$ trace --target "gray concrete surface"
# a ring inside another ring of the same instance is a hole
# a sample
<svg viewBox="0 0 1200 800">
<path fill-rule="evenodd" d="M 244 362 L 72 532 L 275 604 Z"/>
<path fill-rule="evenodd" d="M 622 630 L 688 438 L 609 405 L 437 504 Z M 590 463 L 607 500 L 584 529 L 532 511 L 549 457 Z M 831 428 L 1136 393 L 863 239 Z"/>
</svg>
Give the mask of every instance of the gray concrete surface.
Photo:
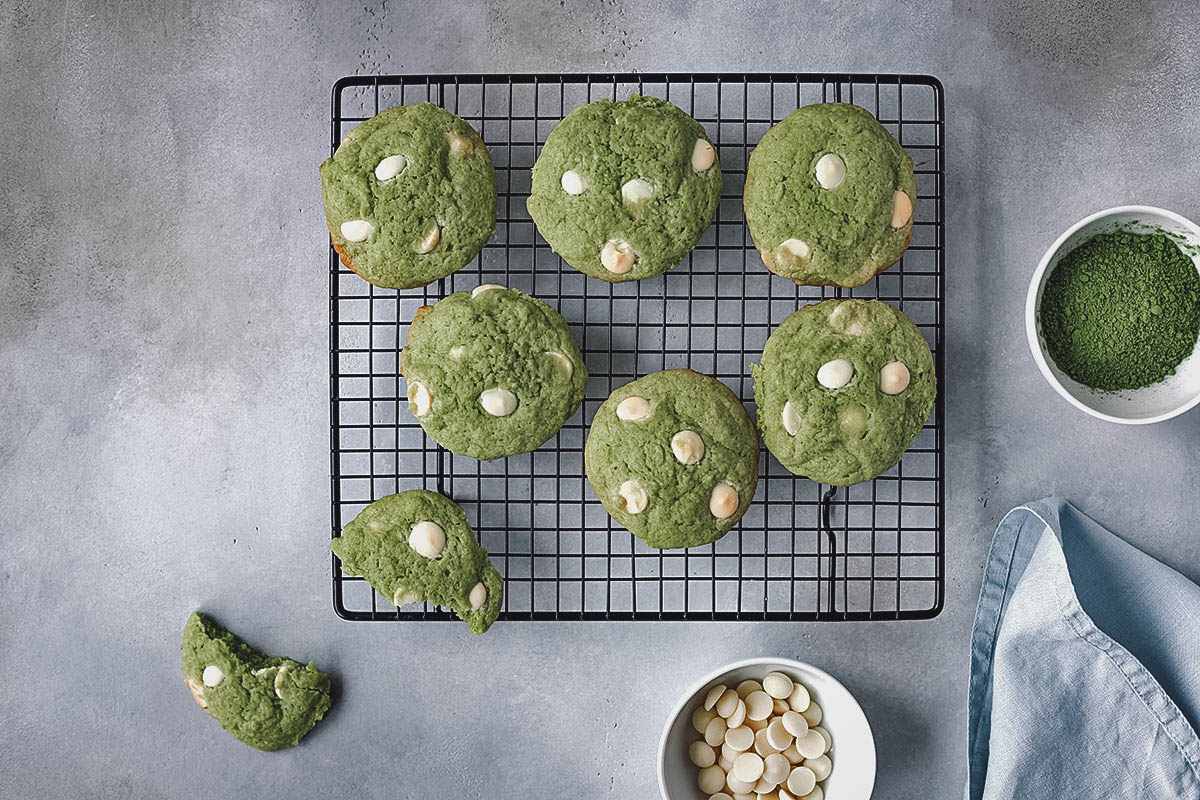
<svg viewBox="0 0 1200 800">
<path fill-rule="evenodd" d="M 1076 413 L 1040 379 L 1026 350 L 1021 314 L 1028 277 L 1042 251 L 1062 229 L 1089 211 L 1126 201 L 1158 204 L 1200 218 L 1199 11 L 1195 4 L 1133 2 L 749 2 L 385 3 L 5 3 L 0 13 L 0 235 L 6 262 L 0 276 L 0 603 L 0 797 L 654 797 L 654 751 L 662 716 L 692 676 L 749 653 L 795 656 L 826 666 L 857 693 L 876 729 L 880 763 L 876 798 L 959 797 L 964 776 L 966 643 L 986 546 L 999 515 L 1022 500 L 1057 492 L 1192 577 L 1200 579 L 1197 413 L 1146 429 L 1114 427 Z M 579 71 L 590 70 L 838 70 L 930 72 L 945 82 L 948 114 L 949 440 L 947 607 L 935 621 L 907 624 L 507 624 L 476 640 L 452 625 L 355 625 L 334 618 L 327 590 L 328 469 L 325 242 L 314 165 L 326 153 L 329 85 L 342 74 L 409 71 Z M 310 657 L 337 675 L 339 695 L 331 715 L 300 749 L 264 756 L 225 736 L 193 706 L 179 678 L 178 637 L 186 612 L 201 605 L 268 650 Z"/>
</svg>

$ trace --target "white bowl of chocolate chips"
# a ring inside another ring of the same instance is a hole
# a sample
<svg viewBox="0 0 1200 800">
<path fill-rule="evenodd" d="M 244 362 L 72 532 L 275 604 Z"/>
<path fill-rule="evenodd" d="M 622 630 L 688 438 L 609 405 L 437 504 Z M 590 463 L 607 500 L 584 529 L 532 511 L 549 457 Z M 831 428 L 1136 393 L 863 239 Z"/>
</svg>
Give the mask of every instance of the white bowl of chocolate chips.
<svg viewBox="0 0 1200 800">
<path fill-rule="evenodd" d="M 1033 357 L 1046 381 L 1068 402 L 1095 417 L 1120 424 L 1149 424 L 1175 417 L 1200 403 L 1200 357 L 1196 357 L 1196 327 L 1200 322 L 1200 226 L 1173 212 L 1149 206 L 1119 206 L 1087 216 L 1065 231 L 1044 254 L 1033 276 L 1026 300 L 1026 331 Z"/>
</svg>

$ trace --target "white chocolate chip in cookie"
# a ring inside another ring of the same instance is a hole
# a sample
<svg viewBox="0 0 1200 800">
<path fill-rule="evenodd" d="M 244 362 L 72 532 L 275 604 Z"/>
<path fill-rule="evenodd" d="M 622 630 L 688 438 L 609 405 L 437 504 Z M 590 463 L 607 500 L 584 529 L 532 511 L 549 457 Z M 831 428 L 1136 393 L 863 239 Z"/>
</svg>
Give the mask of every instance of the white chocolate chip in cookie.
<svg viewBox="0 0 1200 800">
<path fill-rule="evenodd" d="M 631 396 L 621 401 L 617 406 L 616 415 L 622 421 L 634 422 L 646 420 L 651 416 L 651 405 L 648 399 L 640 396 Z"/>
<path fill-rule="evenodd" d="M 273 684 L 275 694 L 279 699 L 283 700 L 283 690 L 286 685 L 285 675 L 289 670 L 289 665 L 285 664 L 280 666 L 275 676 Z"/>
<path fill-rule="evenodd" d="M 785 402 L 784 408 L 782 409 L 781 416 L 782 425 L 787 433 L 794 436 L 799 430 L 802 422 L 800 417 L 791 401 L 790 400 Z"/>
<path fill-rule="evenodd" d="M 834 153 L 825 153 L 816 163 L 814 172 L 816 180 L 824 189 L 831 190 L 841 185 L 846 175 L 846 165 L 842 158 Z"/>
<path fill-rule="evenodd" d="M 702 460 L 705 450 L 705 445 L 699 434 L 690 430 L 685 430 L 677 433 L 673 436 L 670 442 L 671 449 L 677 461 L 685 465 L 693 465 L 698 463 Z M 734 695 L 736 699 L 736 691 Z"/>
<path fill-rule="evenodd" d="M 494 290 L 505 289 L 506 287 L 496 284 L 480 284 L 471 290 L 471 297 L 474 298 L 487 291 Z"/>
<path fill-rule="evenodd" d="M 634 178 L 623 184 L 621 188 L 622 199 L 625 206 L 636 213 L 641 211 L 655 194 L 654 186 L 643 178 Z"/>
<path fill-rule="evenodd" d="M 425 254 L 432 251 L 436 247 L 440 240 L 441 227 L 436 224 L 434 224 L 422 239 L 417 240 L 414 244 L 414 250 L 419 254 Z"/>
<path fill-rule="evenodd" d="M 913 207 L 912 202 L 907 193 L 897 190 L 894 195 L 894 203 L 891 221 L 891 228 L 900 228 L 906 225 L 912 218 Z"/>
<path fill-rule="evenodd" d="M 880 388 L 885 394 L 894 395 L 901 393 L 908 387 L 911 377 L 909 370 L 903 362 L 893 361 L 885 365 L 880 371 Z"/>
<path fill-rule="evenodd" d="M 409 409 L 412 414 L 419 418 L 428 414 L 431 409 L 433 397 L 427 386 L 419 381 L 409 381 L 407 388 L 407 396 Z"/>
<path fill-rule="evenodd" d="M 415 552 L 424 557 L 431 560 L 440 557 L 445 547 L 446 537 L 443 528 L 435 522 L 426 520 L 419 522 L 412 528 L 408 537 L 408 544 Z"/>
<path fill-rule="evenodd" d="M 861 436 L 866 429 L 867 421 L 867 416 L 866 412 L 860 405 L 852 404 L 841 411 L 839 415 L 839 425 L 845 434 L 853 436 Z"/>
<path fill-rule="evenodd" d="M 509 390 L 499 387 L 486 390 L 480 394 L 479 399 L 481 405 L 487 413 L 498 417 L 509 416 L 517 407 L 519 399 Z"/>
<path fill-rule="evenodd" d="M 393 592 L 392 603 L 397 607 L 401 607 L 407 605 L 421 602 L 420 596 L 417 592 L 413 591 L 402 585 L 397 585 Z"/>
<path fill-rule="evenodd" d="M 804 265 L 810 260 L 811 249 L 807 242 L 797 238 L 790 238 L 782 242 L 775 250 L 775 261 L 787 265 Z"/>
<path fill-rule="evenodd" d="M 846 386 L 854 376 L 854 367 L 848 360 L 839 358 L 827 362 L 820 367 L 817 373 L 817 380 L 824 388 L 837 389 Z"/>
<path fill-rule="evenodd" d="M 340 231 L 343 238 L 349 242 L 361 242 L 367 240 L 373 233 L 375 229 L 374 225 L 369 220 L 362 219 L 344 221 L 340 227 Z"/>
<path fill-rule="evenodd" d="M 472 588 L 468 596 L 468 601 L 472 611 L 478 611 L 482 609 L 487 599 L 487 591 L 485 585 L 481 582 L 477 582 Z"/>
<path fill-rule="evenodd" d="M 600 252 L 600 260 L 606 270 L 615 274 L 625 274 L 632 270 L 637 257 L 629 243 L 622 239 L 617 238 L 607 241 Z"/>
<path fill-rule="evenodd" d="M 474 146 L 472 140 L 468 137 L 452 133 L 449 136 L 449 146 L 451 155 L 463 155 L 471 152 Z"/>
<path fill-rule="evenodd" d="M 715 156 L 715 148 L 707 139 L 699 138 L 695 142 L 691 156 L 691 165 L 694 171 L 701 172 L 706 170 L 714 164 Z"/>
<path fill-rule="evenodd" d="M 582 194 L 588 188 L 588 183 L 585 177 L 579 172 L 572 170 L 568 170 L 563 173 L 560 180 L 561 187 L 567 194 L 575 196 Z"/>
<path fill-rule="evenodd" d="M 557 367 L 565 373 L 565 377 L 569 378 L 572 376 L 574 368 L 573 364 L 569 357 L 562 353 L 557 351 L 545 351 L 544 354 L 553 358 Z"/>
<path fill-rule="evenodd" d="M 379 162 L 375 168 L 374 173 L 378 181 L 385 182 L 393 179 L 404 172 L 409 163 L 407 158 L 403 155 L 393 155 L 384 158 Z"/>
<path fill-rule="evenodd" d="M 455 345 L 449 349 L 449 355 L 452 359 L 459 360 L 463 357 L 466 349 L 464 345 Z"/>
<path fill-rule="evenodd" d="M 197 705 L 206 711 L 208 707 L 204 691 L 204 687 L 201 682 L 188 678 L 186 683 Z"/>
<path fill-rule="evenodd" d="M 205 687 L 216 687 L 225 679 L 225 673 L 218 665 L 207 665 L 202 672 L 202 681 Z"/>
<path fill-rule="evenodd" d="M 621 505 L 627 513 L 635 515 L 645 510 L 648 505 L 648 492 L 636 481 L 631 479 L 623 482 L 618 489 L 618 493 Z"/>
<path fill-rule="evenodd" d="M 718 483 L 713 489 L 709 505 L 710 511 L 716 519 L 726 519 L 732 516 L 738 509 L 740 502 L 738 493 L 732 485 L 726 482 Z"/>
<path fill-rule="evenodd" d="M 861 336 L 865 331 L 862 317 L 866 307 L 861 301 L 847 300 L 837 305 L 830 313 L 828 319 L 829 323 L 834 329 L 851 336 Z"/>
</svg>

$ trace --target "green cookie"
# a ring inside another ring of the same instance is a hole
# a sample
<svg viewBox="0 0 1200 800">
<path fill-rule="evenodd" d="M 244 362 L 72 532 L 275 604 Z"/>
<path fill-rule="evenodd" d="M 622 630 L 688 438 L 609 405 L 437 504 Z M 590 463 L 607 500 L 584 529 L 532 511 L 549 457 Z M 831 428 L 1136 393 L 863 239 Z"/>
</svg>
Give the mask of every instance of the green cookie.
<svg viewBox="0 0 1200 800">
<path fill-rule="evenodd" d="M 744 192 L 745 214 L 751 235 L 767 268 L 799 284 L 859 286 L 897 261 L 908 247 L 912 231 L 912 210 L 917 196 L 911 159 L 891 135 L 867 110 L 852 105 L 829 103 L 803 106 L 769 129 L 750 156 Z"/>
<path fill-rule="evenodd" d="M 649 374 L 614 391 L 595 414 L 584 449 L 587 478 L 609 514 L 648 545 L 657 548 L 685 548 L 711 543 L 726 534 L 742 517 L 751 503 L 757 483 L 759 443 L 754 426 L 738 398 L 720 381 L 689 370 L 672 370 Z"/>
<path fill-rule="evenodd" d="M 401 357 L 410 409 L 428 435 L 453 453 L 485 460 L 532 451 L 552 437 L 580 405 L 586 388 L 587 371 L 570 329 L 560 315 L 543 302 L 511 289 L 484 283 L 470 292 L 458 292 L 419 310 L 410 327 Z"/>
<path fill-rule="evenodd" d="M 425 490 L 412 490 L 384 497 L 370 504 L 345 526 L 341 536 L 332 540 L 331 548 L 341 561 L 345 574 L 363 576 L 381 594 L 396 606 L 425 602 L 452 609 L 477 634 L 484 633 L 498 617 L 503 599 L 503 578 L 490 562 L 487 552 L 478 544 L 462 509 L 447 497 Z"/>
<path fill-rule="evenodd" d="M 186 682 L 197 704 L 215 718 L 225 730 L 244 743 L 261 750 L 272 751 L 296 745 L 324 715 L 330 704 L 330 679 L 309 662 L 307 666 L 287 658 L 269 657 L 255 650 L 199 612 L 193 612 L 187 621 L 182 641 L 182 664 Z"/>
<path fill-rule="evenodd" d="M 550 247 L 575 269 L 610 283 L 652 277 L 674 267 L 694 248 L 715 214 L 722 182 L 715 151 L 700 124 L 668 101 L 635 95 L 622 102 L 603 100 L 580 106 L 567 115 L 551 132 L 533 168 L 528 211 Z"/>
<path fill-rule="evenodd" d="M 320 168 L 325 211 L 333 245 L 346 266 L 377 286 L 400 289 L 418 287 L 446 276 L 467 264 L 478 254 L 494 230 L 497 193 L 493 165 L 483 142 L 466 121 L 429 102 L 389 109 L 357 126 Z"/>
<path fill-rule="evenodd" d="M 929 418 L 936 394 L 934 363 L 928 344 L 917 327 L 902 312 L 880 301 L 853 299 L 831 299 L 793 312 L 769 337 L 764 348 L 761 365 L 751 364 L 759 425 L 765 445 L 787 470 L 830 485 L 848 485 L 872 479 L 897 463 Z"/>
</svg>

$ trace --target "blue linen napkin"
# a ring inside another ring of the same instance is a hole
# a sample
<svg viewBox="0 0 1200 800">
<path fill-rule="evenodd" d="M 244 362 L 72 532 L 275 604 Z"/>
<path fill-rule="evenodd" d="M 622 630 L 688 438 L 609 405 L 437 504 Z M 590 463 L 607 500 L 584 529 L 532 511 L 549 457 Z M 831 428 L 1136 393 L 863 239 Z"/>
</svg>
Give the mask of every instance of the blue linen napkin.
<svg viewBox="0 0 1200 800">
<path fill-rule="evenodd" d="M 997 528 L 990 551 L 972 635 L 969 699 L 969 766 L 966 795 L 969 799 L 1065 800 L 1182 798 L 1200 800 L 1200 607 L 1200 586 L 1130 545 L 1062 500 L 1051 498 L 1011 510 Z"/>
</svg>

